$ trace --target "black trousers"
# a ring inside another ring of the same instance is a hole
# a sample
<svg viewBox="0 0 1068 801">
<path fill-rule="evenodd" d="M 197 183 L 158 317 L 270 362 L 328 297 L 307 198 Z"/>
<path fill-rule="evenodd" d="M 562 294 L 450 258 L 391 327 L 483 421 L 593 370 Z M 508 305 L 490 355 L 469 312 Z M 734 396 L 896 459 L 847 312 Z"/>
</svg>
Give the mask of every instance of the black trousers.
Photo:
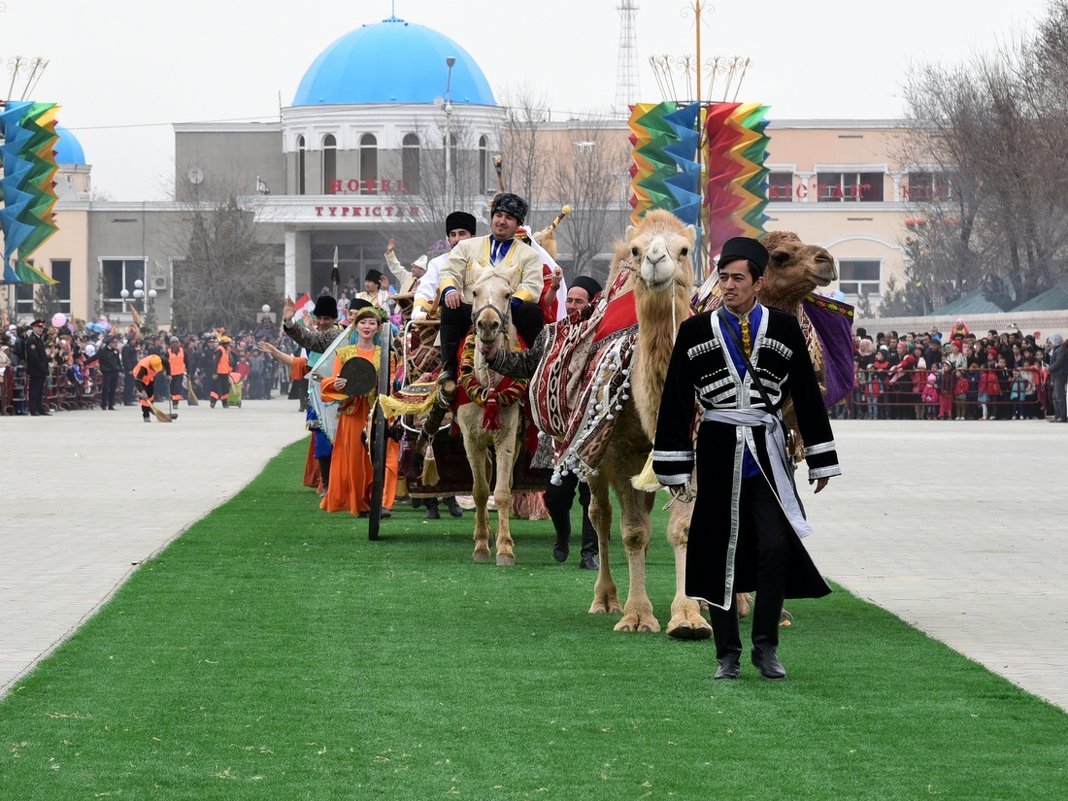
<svg viewBox="0 0 1068 801">
<path fill-rule="evenodd" d="M 457 378 L 458 350 L 471 327 L 472 306 L 462 302 L 458 308 L 452 310 L 442 303 L 440 332 L 442 352 L 443 372 Z M 525 301 L 518 304 L 513 304 L 510 313 L 516 329 L 528 347 L 532 345 L 544 326 L 541 308 L 533 302 Z"/>
<path fill-rule="evenodd" d="M 124 372 L 123 397 L 123 401 L 124 405 L 133 405 L 135 398 L 135 380 L 130 372 Z"/>
<path fill-rule="evenodd" d="M 778 644 L 779 625 L 785 594 L 785 583 L 789 568 L 791 527 L 780 507 L 774 494 L 763 475 L 742 479 L 739 508 L 741 524 L 740 537 L 755 536 L 758 568 L 756 597 L 752 626 L 752 641 L 754 649 L 761 651 L 774 651 Z M 718 658 L 741 653 L 741 643 L 736 602 L 731 604 L 731 609 L 726 611 L 711 605 L 710 610 Z M 740 541 L 737 549 L 742 550 L 747 546 Z"/>
<path fill-rule="evenodd" d="M 40 414 L 48 411 L 44 406 L 44 393 L 47 380 L 47 374 L 39 374 L 41 375 L 29 374 L 29 393 L 28 402 L 30 414 Z"/>
<path fill-rule="evenodd" d="M 118 384 L 119 372 L 102 373 L 102 392 L 101 409 L 113 409 L 114 407 Z"/>
<path fill-rule="evenodd" d="M 571 534 L 571 510 L 577 489 L 583 520 L 581 552 L 582 558 L 598 555 L 599 550 L 597 534 L 588 516 L 588 510 L 590 503 L 590 492 L 588 484 L 581 482 L 575 474 L 570 472 L 563 477 L 560 486 L 549 483 L 544 493 L 544 500 L 555 528 L 557 545 L 567 548 Z"/>
</svg>

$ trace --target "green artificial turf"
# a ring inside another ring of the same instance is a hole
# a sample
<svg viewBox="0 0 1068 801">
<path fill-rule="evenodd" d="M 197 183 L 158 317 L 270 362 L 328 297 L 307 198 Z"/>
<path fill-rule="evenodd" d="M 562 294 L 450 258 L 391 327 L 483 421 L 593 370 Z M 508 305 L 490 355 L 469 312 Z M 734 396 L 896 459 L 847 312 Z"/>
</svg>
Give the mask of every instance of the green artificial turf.
<svg viewBox="0 0 1068 801">
<path fill-rule="evenodd" d="M 713 644 L 675 642 L 665 635 L 614 634 L 614 618 L 587 615 L 594 575 L 577 569 L 577 549 L 563 566 L 551 560 L 551 523 L 514 522 L 519 565 L 509 569 L 470 561 L 472 515 L 424 524 L 421 511 L 399 507 L 377 543 L 366 540 L 366 521 L 318 512 L 313 494 L 298 485 L 306 446 L 288 448 L 239 496 L 195 525 L 157 558 L 145 564 L 105 608 L 0 701 L 0 799 L 285 799 L 732 799 L 1028 799 L 1068 799 L 1068 716 L 842 590 L 821 601 L 790 602 L 796 624 L 784 631 L 781 653 L 791 677 L 784 683 L 763 682 L 748 664 L 737 682 L 712 682 Z M 660 512 L 649 558 L 650 591 L 663 625 L 667 622 L 674 572 Z M 617 544 L 615 577 L 624 596 L 627 573 Z"/>
</svg>

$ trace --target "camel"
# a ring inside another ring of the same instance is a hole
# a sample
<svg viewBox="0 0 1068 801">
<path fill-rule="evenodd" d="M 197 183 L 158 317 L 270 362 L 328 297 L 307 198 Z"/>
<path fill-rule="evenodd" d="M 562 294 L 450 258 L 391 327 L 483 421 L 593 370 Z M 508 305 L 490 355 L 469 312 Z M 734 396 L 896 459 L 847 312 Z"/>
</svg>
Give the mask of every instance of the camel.
<svg viewBox="0 0 1068 801">
<path fill-rule="evenodd" d="M 487 562 L 490 558 L 488 511 L 490 448 L 495 452 L 496 479 L 493 493 L 498 517 L 496 541 L 496 565 L 515 565 L 514 544 L 509 527 L 512 498 L 511 490 L 513 469 L 518 452 L 518 439 L 522 418 L 520 401 L 526 393 L 525 383 L 513 382 L 488 369 L 483 350 L 492 346 L 513 349 L 517 341 L 510 315 L 510 302 L 513 288 L 519 280 L 518 267 L 504 271 L 481 269 L 473 287 L 473 329 L 465 345 L 465 356 L 461 359 L 460 382 L 470 398 L 477 395 L 480 402 L 469 400 L 458 407 L 455 419 L 461 430 L 473 478 L 472 496 L 475 502 L 474 562 Z"/>
<path fill-rule="evenodd" d="M 623 613 L 614 630 L 624 632 L 656 632 L 661 629 L 645 586 L 645 558 L 651 534 L 650 512 L 655 494 L 635 489 L 630 480 L 641 472 L 651 451 L 663 384 L 678 327 L 689 316 L 694 274 L 691 258 L 696 238 L 694 226 L 685 226 L 670 212 L 659 210 L 648 213 L 637 225 L 628 228 L 625 242 L 617 245 L 607 284 L 611 287 L 624 269 L 632 271 L 623 289 L 632 287 L 639 325 L 630 374 L 631 394 L 624 399 L 616 417 L 607 449 L 589 479 L 591 492 L 590 519 L 599 534 L 600 562 L 590 613 Z M 700 613 L 699 603 L 683 596 L 686 526 L 668 527 L 675 553 L 677 590 L 668 631 L 684 638 L 702 639 L 711 636 L 711 627 Z M 614 491 L 621 507 L 621 533 L 629 571 L 628 597 L 621 608 L 610 568 L 609 545 L 612 517 L 609 488 Z"/>
</svg>

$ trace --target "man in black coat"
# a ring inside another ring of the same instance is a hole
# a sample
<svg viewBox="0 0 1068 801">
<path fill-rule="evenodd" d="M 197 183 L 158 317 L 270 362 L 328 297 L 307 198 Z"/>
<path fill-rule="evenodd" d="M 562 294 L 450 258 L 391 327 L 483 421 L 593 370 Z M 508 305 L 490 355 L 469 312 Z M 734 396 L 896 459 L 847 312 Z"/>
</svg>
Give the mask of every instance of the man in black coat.
<svg viewBox="0 0 1068 801">
<path fill-rule="evenodd" d="M 787 674 L 777 656 L 779 622 L 785 597 L 820 597 L 831 592 L 800 541 L 811 532 L 798 497 L 786 445 L 781 410 L 787 399 L 792 398 L 809 468 L 808 479 L 821 492 L 830 477 L 840 474 L 832 432 L 802 331 L 793 316 L 761 305 L 756 299 L 770 258 L 767 250 L 755 239 L 737 237 L 724 243 L 718 269 L 724 307 L 686 320 L 679 329 L 665 381 L 653 450 L 653 466 L 659 482 L 685 497 L 696 461 L 698 486 L 689 533 L 685 574 L 686 595 L 709 603 L 719 665 L 715 679 L 735 679 L 739 674 L 742 649 L 735 593 L 757 591 L 752 627 L 752 662 L 766 679 L 784 679 Z M 695 449 L 691 431 L 696 401 L 702 416 Z"/>
<path fill-rule="evenodd" d="M 97 361 L 102 375 L 102 385 L 101 408 L 105 410 L 114 410 L 119 376 L 123 368 L 121 355 L 118 349 L 118 341 L 116 336 L 112 335 L 107 337 L 105 344 L 97 350 L 93 360 Z"/>
<path fill-rule="evenodd" d="M 30 416 L 47 416 L 51 414 L 44 405 L 44 392 L 50 369 L 50 361 L 47 351 L 47 345 L 43 336 L 45 324 L 43 320 L 38 319 L 33 321 L 25 342 L 25 365 L 29 380 L 29 394 L 28 403 Z"/>
<path fill-rule="evenodd" d="M 123 390 L 123 403 L 126 407 L 135 405 L 135 382 L 132 373 L 139 359 L 137 348 L 137 339 L 136 332 L 131 329 L 121 349 L 121 362 L 124 381 Z"/>
</svg>

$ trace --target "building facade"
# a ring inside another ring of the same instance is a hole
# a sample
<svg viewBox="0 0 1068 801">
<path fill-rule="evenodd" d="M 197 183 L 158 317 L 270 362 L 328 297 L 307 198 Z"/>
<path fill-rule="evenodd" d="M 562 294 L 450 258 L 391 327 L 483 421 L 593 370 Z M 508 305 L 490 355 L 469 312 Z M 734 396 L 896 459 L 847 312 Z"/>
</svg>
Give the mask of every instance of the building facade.
<svg viewBox="0 0 1068 801">
<path fill-rule="evenodd" d="M 507 187 L 532 199 L 531 226 L 546 225 L 565 203 L 576 209 L 557 234 L 562 266 L 603 277 L 614 241 L 623 235 L 628 221 L 628 132 L 622 120 L 523 121 L 497 102 L 482 71 L 458 43 L 431 29 L 393 18 L 352 31 L 328 46 L 306 72 L 291 103 L 274 123 L 192 123 L 175 125 L 175 200 L 166 202 L 91 201 L 91 169 L 73 134 L 60 132 L 58 232 L 35 253 L 35 266 L 56 278 L 59 309 L 83 320 L 106 314 L 113 323 L 126 324 L 135 308 L 164 328 L 171 324 L 174 291 L 180 289 L 191 214 L 232 197 L 255 218 L 257 239 L 270 249 L 278 268 L 277 296 L 260 301 L 277 310 L 282 295 L 315 294 L 328 283 L 335 256 L 344 281 L 360 281 L 368 268 L 380 268 L 387 239 L 396 239 L 401 258 L 412 260 L 443 236 L 443 217 L 454 208 L 467 209 L 486 222 L 488 201 L 499 185 L 492 158 L 503 151 Z M 866 296 L 875 308 L 890 276 L 902 276 L 909 209 L 947 189 L 932 167 L 898 161 L 906 129 L 889 121 L 771 121 L 768 125 L 770 179 L 767 230 L 794 230 L 804 241 L 825 246 L 837 259 L 841 277 L 837 287 L 849 302 Z M 5 306 L 23 321 L 33 314 L 32 286 L 5 287 Z M 537 177 L 522 175 L 530 148 L 536 149 Z M 594 167 L 601 180 L 577 181 L 583 166 Z M 602 162 L 588 161 L 598 153 L 607 154 Z M 528 153 L 514 153 L 522 140 Z"/>
</svg>

